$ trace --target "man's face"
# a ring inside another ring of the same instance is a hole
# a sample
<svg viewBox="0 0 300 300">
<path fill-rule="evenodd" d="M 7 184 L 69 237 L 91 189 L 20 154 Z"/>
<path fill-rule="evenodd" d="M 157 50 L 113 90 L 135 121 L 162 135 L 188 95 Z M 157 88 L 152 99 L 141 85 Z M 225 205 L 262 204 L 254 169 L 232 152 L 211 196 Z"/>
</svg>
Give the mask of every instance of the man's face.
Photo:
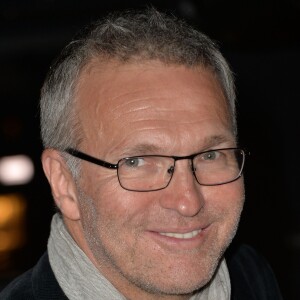
<svg viewBox="0 0 300 300">
<path fill-rule="evenodd" d="M 242 179 L 227 184 L 216 186 L 200 186 L 192 175 L 189 160 L 176 161 L 175 173 L 168 187 L 160 191 L 144 192 L 125 191 L 119 184 L 116 170 L 111 170 L 83 161 L 79 183 L 80 221 L 82 228 L 75 237 L 79 244 L 96 266 L 115 286 L 120 292 L 129 298 L 142 299 L 158 299 L 160 295 L 182 295 L 190 293 L 207 283 L 216 269 L 219 260 L 235 233 L 242 208 L 244 192 Z M 219 85 L 212 73 L 202 68 L 189 69 L 182 66 L 167 66 L 157 62 L 149 62 L 141 64 L 123 64 L 111 63 L 106 65 L 92 64 L 82 73 L 78 91 L 78 118 L 82 125 L 83 139 L 79 150 L 114 164 L 123 157 L 150 154 L 184 156 L 215 148 L 235 147 L 235 142 L 223 94 Z M 194 232 L 194 238 L 184 234 Z M 172 237 L 169 233 L 180 234 Z"/>
</svg>

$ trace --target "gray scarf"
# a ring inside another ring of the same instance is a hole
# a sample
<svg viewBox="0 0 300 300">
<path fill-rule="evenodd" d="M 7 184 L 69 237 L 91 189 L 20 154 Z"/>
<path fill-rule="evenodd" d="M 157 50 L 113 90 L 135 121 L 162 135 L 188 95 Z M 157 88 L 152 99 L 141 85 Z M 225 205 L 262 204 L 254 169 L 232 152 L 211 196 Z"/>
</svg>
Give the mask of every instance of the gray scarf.
<svg viewBox="0 0 300 300">
<path fill-rule="evenodd" d="M 92 263 L 85 254 L 78 246 L 67 231 L 60 215 L 56 213 L 52 220 L 51 227 L 51 231 L 48 243 L 48 249 L 50 264 L 57 280 L 67 297 L 71 300 L 80 300 L 84 299 L 93 300 L 127 300 L 118 291 L 98 270 Z M 201 291 L 190 298 L 190 300 L 230 300 L 230 281 L 225 259 L 223 259 L 213 279 L 206 288 Z"/>
</svg>

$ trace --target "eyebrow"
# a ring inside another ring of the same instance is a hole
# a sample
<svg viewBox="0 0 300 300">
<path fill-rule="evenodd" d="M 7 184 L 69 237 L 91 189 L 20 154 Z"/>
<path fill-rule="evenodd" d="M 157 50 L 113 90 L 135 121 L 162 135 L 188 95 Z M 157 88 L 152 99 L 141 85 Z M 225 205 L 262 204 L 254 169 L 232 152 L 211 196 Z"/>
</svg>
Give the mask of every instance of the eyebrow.
<svg viewBox="0 0 300 300">
<path fill-rule="evenodd" d="M 202 143 L 204 147 L 203 148 L 203 149 L 207 150 L 212 147 L 215 147 L 221 144 L 226 143 L 230 144 L 234 143 L 235 144 L 236 142 L 234 136 L 226 135 L 214 135 L 209 137 L 208 137 L 204 139 L 203 143 Z"/>
<path fill-rule="evenodd" d="M 153 154 L 162 154 L 165 150 L 165 148 L 152 144 L 144 143 L 140 143 L 142 144 L 137 144 L 131 147 L 125 148 L 122 154 L 125 157 L 144 155 Z M 227 143 L 229 147 L 230 146 L 232 146 L 228 144 L 232 144 L 235 143 L 235 138 L 228 135 L 213 135 L 215 136 L 206 137 L 202 142 L 201 140 L 201 145 L 199 145 L 199 152 L 208 150 L 211 148 L 217 147 L 219 145 L 223 143 Z"/>
<path fill-rule="evenodd" d="M 162 148 L 157 146 L 153 144 L 141 143 L 143 144 L 138 144 L 132 147 L 125 148 L 123 152 L 124 155 L 127 156 L 134 156 L 152 154 L 157 154 L 161 152 L 162 150 Z"/>
</svg>

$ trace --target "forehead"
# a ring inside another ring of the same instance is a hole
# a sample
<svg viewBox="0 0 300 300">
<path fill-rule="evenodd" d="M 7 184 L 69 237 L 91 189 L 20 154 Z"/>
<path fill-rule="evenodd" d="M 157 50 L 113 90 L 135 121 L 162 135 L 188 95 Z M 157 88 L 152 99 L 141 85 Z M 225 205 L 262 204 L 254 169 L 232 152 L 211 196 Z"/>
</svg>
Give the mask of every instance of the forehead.
<svg viewBox="0 0 300 300">
<path fill-rule="evenodd" d="M 185 130 L 189 136 L 194 126 L 199 131 L 201 125 L 206 126 L 229 127 L 228 106 L 220 86 L 213 73 L 200 67 L 191 69 L 183 66 L 165 65 L 156 61 L 126 64 L 115 62 L 105 63 L 92 63 L 82 72 L 78 86 L 77 93 L 78 100 L 77 105 L 78 114 L 83 130 L 83 138 L 89 141 L 94 140 L 101 141 L 109 139 L 110 146 L 126 146 L 121 144 L 123 139 L 132 140 L 143 139 L 145 135 L 160 143 L 169 134 L 182 135 Z M 144 144 L 145 140 L 140 142 Z"/>
</svg>

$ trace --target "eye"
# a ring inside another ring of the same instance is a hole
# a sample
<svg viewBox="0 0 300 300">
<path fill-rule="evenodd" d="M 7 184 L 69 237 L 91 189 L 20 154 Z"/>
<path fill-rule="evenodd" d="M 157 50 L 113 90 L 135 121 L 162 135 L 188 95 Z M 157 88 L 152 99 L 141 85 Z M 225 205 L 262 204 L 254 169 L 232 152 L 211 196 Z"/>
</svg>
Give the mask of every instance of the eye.
<svg viewBox="0 0 300 300">
<path fill-rule="evenodd" d="M 208 151 L 210 152 L 203 153 L 202 158 L 204 160 L 214 160 L 218 158 L 218 154 L 220 154 L 216 151 Z"/>
<path fill-rule="evenodd" d="M 144 159 L 140 157 L 133 157 L 129 158 L 126 158 L 124 164 L 128 167 L 134 168 L 139 167 L 143 165 L 144 165 Z"/>
</svg>

